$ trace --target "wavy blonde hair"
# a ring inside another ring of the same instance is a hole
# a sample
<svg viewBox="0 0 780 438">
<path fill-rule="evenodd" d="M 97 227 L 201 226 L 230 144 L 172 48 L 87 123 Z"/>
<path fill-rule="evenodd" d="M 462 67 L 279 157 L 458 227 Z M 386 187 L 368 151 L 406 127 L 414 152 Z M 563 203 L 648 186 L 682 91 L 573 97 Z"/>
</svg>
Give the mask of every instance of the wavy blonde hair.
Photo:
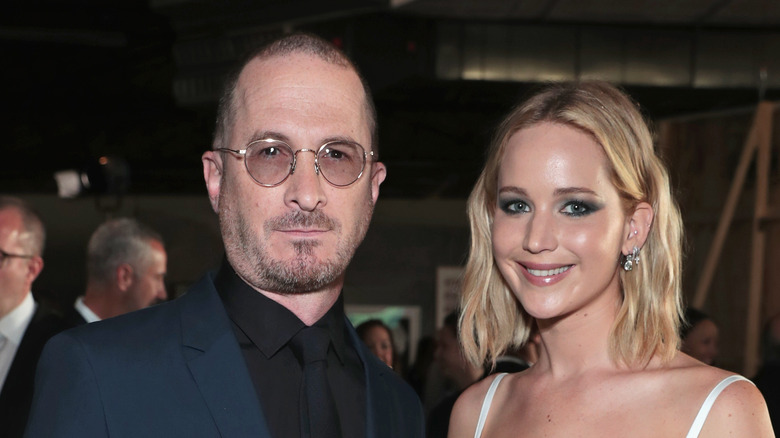
<svg viewBox="0 0 780 438">
<path fill-rule="evenodd" d="M 469 198 L 468 209 L 471 231 L 470 252 L 465 271 L 461 307 L 460 334 L 466 356 L 475 364 L 494 363 L 497 356 L 510 347 L 519 346 L 526 343 L 534 320 L 523 309 L 501 275 L 493 258 L 491 228 L 497 201 L 497 174 L 508 140 L 518 131 L 542 122 L 550 122 L 571 126 L 591 135 L 602 147 L 611 165 L 611 180 L 618 191 L 626 214 L 631 214 L 638 203 L 647 201 L 653 208 L 654 220 L 641 253 L 641 264 L 629 273 L 618 268 L 623 299 L 610 334 L 610 355 L 613 360 L 631 366 L 646 364 L 655 355 L 666 361 L 672 358 L 679 346 L 678 326 L 682 313 L 680 290 L 683 228 L 680 212 L 672 196 L 667 170 L 654 149 L 651 133 L 636 105 L 627 95 L 608 83 L 597 81 L 549 84 L 509 113 L 499 126 L 490 148 L 486 164 Z"/>
</svg>

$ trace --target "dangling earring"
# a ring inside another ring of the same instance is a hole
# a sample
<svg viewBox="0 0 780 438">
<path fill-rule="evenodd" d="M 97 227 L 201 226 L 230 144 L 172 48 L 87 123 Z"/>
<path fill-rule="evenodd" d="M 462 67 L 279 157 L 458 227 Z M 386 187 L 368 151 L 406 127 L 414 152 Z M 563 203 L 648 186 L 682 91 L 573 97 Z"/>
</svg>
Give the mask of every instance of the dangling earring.
<svg viewBox="0 0 780 438">
<path fill-rule="evenodd" d="M 634 267 L 634 264 L 639 264 L 639 254 L 640 250 L 638 247 L 634 246 L 631 254 L 626 255 L 623 264 L 623 269 L 626 271 L 632 271 Z"/>
</svg>

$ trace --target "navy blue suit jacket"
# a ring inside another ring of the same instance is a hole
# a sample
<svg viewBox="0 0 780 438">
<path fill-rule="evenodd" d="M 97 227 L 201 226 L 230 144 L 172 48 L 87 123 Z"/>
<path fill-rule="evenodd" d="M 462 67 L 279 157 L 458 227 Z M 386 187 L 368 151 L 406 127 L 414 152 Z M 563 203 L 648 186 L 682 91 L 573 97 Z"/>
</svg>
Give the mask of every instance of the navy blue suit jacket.
<svg viewBox="0 0 780 438">
<path fill-rule="evenodd" d="M 26 433 L 27 437 L 270 437 L 265 418 L 230 322 L 211 279 L 208 274 L 179 299 L 151 308 L 66 331 L 49 341 L 39 363 L 33 407 Z M 413 390 L 368 351 L 349 324 L 352 340 L 364 365 L 367 390 L 367 438 L 424 437 L 422 406 Z"/>
</svg>

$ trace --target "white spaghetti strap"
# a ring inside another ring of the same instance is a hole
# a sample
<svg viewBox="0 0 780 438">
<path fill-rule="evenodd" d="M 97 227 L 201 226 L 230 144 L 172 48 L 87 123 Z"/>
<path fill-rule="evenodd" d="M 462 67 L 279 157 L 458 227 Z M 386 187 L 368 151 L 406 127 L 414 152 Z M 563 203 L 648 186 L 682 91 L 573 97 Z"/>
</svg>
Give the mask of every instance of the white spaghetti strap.
<svg viewBox="0 0 780 438">
<path fill-rule="evenodd" d="M 484 398 L 479 417 L 477 426 L 474 437 L 476 438 L 480 438 L 486 421 L 487 417 L 493 398 L 498 386 L 501 381 L 508 373 L 499 373 L 496 377 L 491 384 Z"/>
<path fill-rule="evenodd" d="M 720 393 L 729 385 L 737 381 L 743 380 L 752 383 L 751 381 L 740 375 L 733 375 L 724 379 L 716 385 L 706 398 L 699 411 L 686 437 L 687 438 L 697 438 L 706 420 L 710 410 Z"/>
</svg>

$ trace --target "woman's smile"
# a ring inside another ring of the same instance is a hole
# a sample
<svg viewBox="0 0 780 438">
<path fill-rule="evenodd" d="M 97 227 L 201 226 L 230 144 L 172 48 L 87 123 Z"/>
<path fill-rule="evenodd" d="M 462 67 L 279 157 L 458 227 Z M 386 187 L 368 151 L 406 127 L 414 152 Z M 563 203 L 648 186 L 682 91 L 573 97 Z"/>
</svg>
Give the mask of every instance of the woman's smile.
<svg viewBox="0 0 780 438">
<path fill-rule="evenodd" d="M 525 263 L 519 263 L 526 280 L 537 286 L 548 286 L 554 284 L 563 279 L 574 265 L 544 265 Z"/>
</svg>

